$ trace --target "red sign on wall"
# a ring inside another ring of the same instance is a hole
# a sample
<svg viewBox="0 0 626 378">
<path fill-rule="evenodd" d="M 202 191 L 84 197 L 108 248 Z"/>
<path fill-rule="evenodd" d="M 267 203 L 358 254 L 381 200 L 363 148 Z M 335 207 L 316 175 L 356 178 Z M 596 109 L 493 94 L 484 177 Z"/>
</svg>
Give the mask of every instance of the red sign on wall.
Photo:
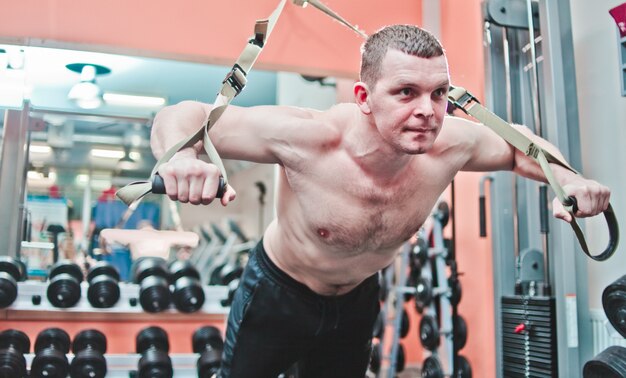
<svg viewBox="0 0 626 378">
<path fill-rule="evenodd" d="M 626 2 L 620 5 L 609 10 L 609 12 L 614 19 L 620 31 L 621 38 L 626 37 Z"/>
</svg>

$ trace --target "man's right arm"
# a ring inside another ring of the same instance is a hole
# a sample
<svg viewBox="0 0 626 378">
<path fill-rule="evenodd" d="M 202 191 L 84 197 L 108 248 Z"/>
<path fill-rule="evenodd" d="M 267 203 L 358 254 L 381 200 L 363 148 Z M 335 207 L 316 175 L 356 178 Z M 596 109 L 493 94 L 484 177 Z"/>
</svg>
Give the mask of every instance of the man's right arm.
<svg viewBox="0 0 626 378">
<path fill-rule="evenodd" d="M 222 158 L 251 161 L 261 163 L 276 163 L 281 164 L 302 155 L 297 150 L 311 144 L 324 137 L 320 129 L 327 123 L 321 121 L 323 113 L 305 109 L 277 106 L 261 106 L 245 108 L 230 105 L 209 132 L 209 137 Z M 221 172 L 216 166 L 197 159 L 202 147 L 201 142 L 196 146 L 181 150 L 170 161 L 159 168 L 159 174 L 163 177 L 167 194 L 174 200 L 196 204 L 208 204 L 214 199 Z M 172 146 L 195 132 L 205 123 L 212 106 L 187 100 L 178 104 L 162 109 L 155 118 L 152 129 L 151 144 L 155 156 L 159 158 Z M 224 206 L 235 197 L 235 192 L 229 186 L 221 201 Z"/>
</svg>

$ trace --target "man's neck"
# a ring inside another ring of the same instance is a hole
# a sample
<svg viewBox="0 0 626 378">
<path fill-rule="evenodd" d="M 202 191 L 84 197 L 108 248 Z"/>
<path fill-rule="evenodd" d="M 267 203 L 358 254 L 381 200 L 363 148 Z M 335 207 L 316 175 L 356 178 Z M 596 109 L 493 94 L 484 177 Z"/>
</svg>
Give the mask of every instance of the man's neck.
<svg viewBox="0 0 626 378">
<path fill-rule="evenodd" d="M 348 153 L 352 158 L 363 170 L 368 175 L 384 181 L 391 181 L 406 169 L 414 157 L 401 151 L 396 150 L 383 139 L 375 125 L 373 117 L 368 116 L 358 112 L 355 118 L 355 121 L 350 123 L 346 132 L 346 149 Z"/>
</svg>

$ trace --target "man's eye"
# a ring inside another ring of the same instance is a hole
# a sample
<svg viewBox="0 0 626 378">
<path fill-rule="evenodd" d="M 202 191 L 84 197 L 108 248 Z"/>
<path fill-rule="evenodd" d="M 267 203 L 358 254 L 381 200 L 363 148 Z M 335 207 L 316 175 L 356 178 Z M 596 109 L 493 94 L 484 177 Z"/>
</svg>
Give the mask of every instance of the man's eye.
<svg viewBox="0 0 626 378">
<path fill-rule="evenodd" d="M 409 88 L 404 88 L 401 90 L 401 94 L 405 96 L 409 96 L 414 92 Z"/>
<path fill-rule="evenodd" d="M 441 97 L 446 95 L 446 90 L 443 88 L 439 88 L 433 92 L 433 95 L 436 97 Z"/>
</svg>

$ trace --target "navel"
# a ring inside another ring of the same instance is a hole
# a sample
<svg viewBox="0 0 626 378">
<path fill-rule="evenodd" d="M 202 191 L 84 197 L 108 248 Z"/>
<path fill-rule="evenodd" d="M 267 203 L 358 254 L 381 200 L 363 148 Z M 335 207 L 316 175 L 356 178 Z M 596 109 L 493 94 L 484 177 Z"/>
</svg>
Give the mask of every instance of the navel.
<svg viewBox="0 0 626 378">
<path fill-rule="evenodd" d="M 317 232 L 319 236 L 323 238 L 327 238 L 329 235 L 329 231 L 326 229 L 322 228 L 318 228 Z"/>
</svg>

